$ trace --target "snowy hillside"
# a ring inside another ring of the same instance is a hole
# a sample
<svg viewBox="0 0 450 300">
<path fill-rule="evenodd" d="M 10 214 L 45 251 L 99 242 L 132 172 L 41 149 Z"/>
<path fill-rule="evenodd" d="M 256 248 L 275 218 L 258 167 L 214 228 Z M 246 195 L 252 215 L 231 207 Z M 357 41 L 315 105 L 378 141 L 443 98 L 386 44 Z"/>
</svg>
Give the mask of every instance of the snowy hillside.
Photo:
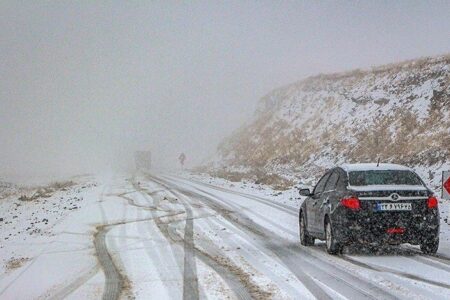
<svg viewBox="0 0 450 300">
<path fill-rule="evenodd" d="M 310 184 L 306 178 L 316 177 L 328 167 L 345 162 L 365 162 L 376 161 L 378 157 L 384 162 L 394 162 L 414 167 L 435 189 L 439 183 L 441 169 L 449 169 L 450 145 L 450 55 L 421 59 L 364 70 L 335 74 L 315 76 L 275 90 L 261 99 L 253 119 L 220 144 L 216 159 L 210 165 L 217 175 L 230 178 L 252 177 L 259 181 L 281 187 L 286 187 L 299 180 Z"/>
<path fill-rule="evenodd" d="M 14 184 L 7 182 L 1 181 L 0 179 L 0 199 L 2 199 L 16 192 L 17 190 L 16 186 Z"/>
</svg>

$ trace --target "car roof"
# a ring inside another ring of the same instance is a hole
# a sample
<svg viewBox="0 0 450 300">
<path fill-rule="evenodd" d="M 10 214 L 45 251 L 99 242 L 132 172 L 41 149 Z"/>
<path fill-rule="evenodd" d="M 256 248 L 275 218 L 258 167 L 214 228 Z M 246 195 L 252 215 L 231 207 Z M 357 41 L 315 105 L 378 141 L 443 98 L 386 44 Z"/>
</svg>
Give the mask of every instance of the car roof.
<svg viewBox="0 0 450 300">
<path fill-rule="evenodd" d="M 379 170 L 393 170 L 414 171 L 410 168 L 402 165 L 386 163 L 379 163 L 381 164 L 373 163 L 358 163 L 356 164 L 343 164 L 339 167 L 343 169 L 343 170 L 347 172 L 356 171 L 360 171 Z"/>
</svg>

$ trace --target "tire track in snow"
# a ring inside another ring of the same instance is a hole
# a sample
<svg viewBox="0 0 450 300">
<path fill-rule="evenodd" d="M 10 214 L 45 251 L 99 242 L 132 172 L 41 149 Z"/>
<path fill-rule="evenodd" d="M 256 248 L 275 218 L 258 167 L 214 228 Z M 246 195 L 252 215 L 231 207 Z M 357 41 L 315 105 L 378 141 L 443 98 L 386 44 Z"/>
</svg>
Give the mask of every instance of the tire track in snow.
<svg viewBox="0 0 450 300">
<path fill-rule="evenodd" d="M 184 236 L 184 265 L 183 288 L 183 299 L 188 300 L 195 299 L 199 299 L 198 280 L 197 273 L 197 269 L 195 260 L 194 241 L 194 221 L 193 216 L 192 209 L 180 199 L 185 209 L 186 213 L 185 227 Z"/>
<path fill-rule="evenodd" d="M 187 181 L 183 178 L 170 176 L 162 176 L 165 178 L 173 181 L 174 180 L 184 184 L 192 185 L 194 183 L 223 192 L 240 196 L 246 198 L 254 200 L 282 211 L 289 214 L 297 217 L 298 215 L 296 208 L 291 206 L 280 203 L 276 203 L 265 198 L 245 193 L 226 189 L 226 188 L 219 187 L 209 184 L 195 180 L 191 180 Z M 205 192 L 204 190 L 201 191 Z"/>
<path fill-rule="evenodd" d="M 183 270 L 183 299 L 190 300 L 195 299 L 199 299 L 199 295 L 198 282 L 195 259 L 193 236 L 193 225 L 192 210 L 185 204 L 181 202 L 184 208 L 186 216 L 185 221 L 185 228 L 183 242 L 184 253 Z M 134 182 L 133 185 L 136 190 L 142 193 L 142 189 L 139 185 Z M 167 237 L 167 229 L 162 229 L 162 226 L 158 226 L 162 234 Z"/>
<path fill-rule="evenodd" d="M 246 275 L 244 271 L 230 261 L 221 257 L 219 250 L 210 246 L 205 248 L 209 249 L 207 250 L 200 249 L 197 245 L 194 249 L 197 258 L 207 265 L 213 270 L 225 281 L 231 291 L 236 295 L 237 299 L 249 299 L 259 298 L 255 295 L 261 295 L 258 288 L 251 284 L 248 280 L 248 278 L 242 279 Z M 168 232 L 171 237 L 176 240 L 175 236 L 180 240 L 184 239 L 171 227 L 167 226 Z M 250 294 L 249 289 L 251 289 L 254 297 Z M 206 247 L 203 243 L 202 248 Z M 178 220 L 174 222 L 180 222 Z"/>
<path fill-rule="evenodd" d="M 199 299 L 199 290 L 198 283 L 197 268 L 195 260 L 194 239 L 194 220 L 193 213 L 191 207 L 182 200 L 178 195 L 174 194 L 183 206 L 186 214 L 183 241 L 184 254 L 183 277 L 183 299 L 188 300 L 194 300 Z"/>
<path fill-rule="evenodd" d="M 420 261 L 426 265 L 434 267 L 450 273 L 450 265 L 449 261 L 445 260 L 442 260 L 437 257 L 429 256 L 423 254 L 421 255 L 415 256 L 414 259 Z"/>
<path fill-rule="evenodd" d="M 188 180 L 184 178 L 177 176 L 163 176 L 170 180 L 174 180 L 183 184 L 187 184 L 196 189 L 205 193 L 206 191 L 197 188 L 192 184 L 190 182 L 220 191 L 233 194 L 251 199 L 252 199 L 263 204 L 266 204 L 277 209 L 281 211 L 291 210 L 291 215 L 295 215 L 294 208 L 284 204 L 271 202 L 270 200 L 260 197 L 236 191 L 225 189 L 227 188 L 218 187 L 210 184 L 195 180 Z M 416 253 L 414 259 L 420 261 L 424 264 L 441 270 L 449 272 L 450 268 L 450 257 L 441 254 L 431 255 L 425 255 L 420 251 L 412 247 L 408 246 L 403 246 L 399 249 L 403 249 L 409 251 L 408 253 Z M 427 281 L 427 279 L 417 276 L 417 281 Z M 359 266 L 364 268 L 363 264 Z M 444 264 L 445 266 L 441 265 Z"/>
<path fill-rule="evenodd" d="M 252 289 L 254 295 L 260 295 L 256 286 L 254 286 L 249 282 L 242 282 L 242 274 L 239 268 L 227 261 L 218 259 L 218 255 L 214 256 L 199 249 L 193 244 L 193 249 L 197 258 L 207 265 L 213 270 L 225 281 L 228 286 L 235 294 L 238 299 L 248 300 L 253 299 L 252 295 L 248 290 Z M 157 224 L 160 229 L 161 233 L 174 242 L 180 243 L 183 239 L 175 232 L 171 232 L 167 223 L 164 227 L 162 223 Z M 150 177 L 150 180 L 164 187 L 168 191 L 178 198 L 181 198 L 178 196 L 167 186 L 165 184 L 154 178 Z M 178 239 L 173 239 L 174 235 L 180 238 Z M 178 222 L 181 220 L 177 220 L 174 222 Z M 195 219 L 192 216 L 191 219 Z M 216 250 L 211 252 L 217 252 Z"/>
<path fill-rule="evenodd" d="M 425 254 L 421 251 L 410 246 L 404 246 L 400 248 L 402 248 L 407 251 L 415 253 L 418 256 L 414 257 L 420 260 L 426 264 L 437 267 L 446 271 L 449 271 L 450 265 L 450 257 L 444 255 L 439 253 L 433 255 L 429 255 Z M 444 265 L 448 267 L 446 267 L 440 266 L 439 264 L 443 264 Z"/>
<path fill-rule="evenodd" d="M 105 191 L 104 190 L 100 196 L 100 201 L 99 205 L 103 225 L 98 226 L 96 229 L 96 233 L 94 233 L 94 245 L 96 252 L 96 256 L 101 266 L 105 276 L 105 280 L 102 298 L 103 300 L 112 299 L 118 299 L 122 291 L 124 280 L 108 251 L 105 238 L 110 225 L 108 225 L 106 213 L 103 207 Z"/>
<path fill-rule="evenodd" d="M 141 188 L 135 183 L 134 178 L 130 181 L 135 190 L 128 193 L 124 193 L 116 195 L 128 201 L 129 205 L 139 208 L 138 213 L 138 218 L 140 218 L 143 211 L 149 211 L 152 217 L 154 223 L 158 218 L 164 216 L 158 216 L 156 212 L 158 211 L 165 212 L 169 212 L 158 208 L 159 201 L 151 197 L 152 201 L 141 192 Z M 144 247 L 147 258 L 151 261 L 156 265 L 162 266 L 163 258 L 164 256 L 152 241 L 153 246 L 149 247 Z M 181 273 L 182 265 L 177 258 L 178 258 L 174 248 L 164 234 L 162 234 L 169 244 L 170 250 L 175 262 L 178 266 Z M 150 230 L 150 226 L 138 226 L 138 232 L 143 236 L 152 236 L 155 234 Z M 126 195 L 132 193 L 136 193 L 144 198 L 148 205 L 143 204 L 139 204 L 132 198 Z M 176 290 L 170 288 L 167 282 L 162 280 L 165 288 L 169 296 L 173 299 L 177 298 Z M 164 273 L 162 271 L 160 267 L 156 268 L 160 278 L 163 278 Z M 156 194 L 155 192 L 151 192 L 152 195 Z M 161 190 L 157 192 L 161 192 L 165 190 Z"/>
<path fill-rule="evenodd" d="M 69 284 L 59 289 L 55 292 L 48 296 L 44 296 L 44 297 L 52 300 L 63 299 L 71 294 L 87 282 L 93 277 L 97 274 L 100 269 L 99 263 L 96 263 L 90 270 L 86 272 L 82 275 L 77 278 Z M 67 232 L 61 232 L 65 234 L 70 234 L 91 236 L 91 234 L 85 233 Z M 100 201 L 103 202 L 103 198 L 105 193 L 106 187 L 105 187 L 100 195 Z M 102 222 L 103 224 L 105 221 L 105 214 L 101 210 Z M 61 252 L 48 252 L 45 254 L 56 253 L 63 253 Z M 78 252 L 76 251 L 63 251 L 66 252 Z M 100 202 L 100 209 L 102 208 Z"/>
<path fill-rule="evenodd" d="M 236 249 L 240 247 L 241 256 L 244 257 L 242 253 L 247 253 L 245 259 L 251 266 L 255 265 L 252 261 L 257 261 L 258 268 L 256 269 L 263 274 L 270 274 L 272 281 L 276 284 L 277 288 L 288 292 L 288 294 L 295 295 L 296 298 L 304 298 L 305 294 L 298 293 L 298 289 L 291 284 L 289 284 L 285 277 L 280 276 L 272 270 L 269 266 L 265 265 L 266 260 L 272 260 L 273 256 L 270 252 L 262 250 L 258 243 L 252 241 L 252 237 L 247 234 L 223 218 L 206 219 L 207 222 L 212 224 L 217 227 L 224 228 L 236 235 L 241 239 L 248 243 L 250 247 L 242 247 L 242 244 L 236 239 L 228 240 L 227 243 L 232 248 Z M 284 263 L 277 258 L 276 262 L 284 266 Z"/>
<path fill-rule="evenodd" d="M 111 228 L 128 224 L 142 222 L 147 222 L 155 219 L 152 216 L 147 218 L 119 222 L 115 223 L 101 225 L 97 227 L 97 231 L 94 235 L 94 244 L 96 251 L 97 257 L 102 267 L 105 274 L 105 286 L 102 298 L 105 300 L 108 299 L 118 299 L 126 286 L 128 287 L 129 282 L 126 276 L 122 274 L 108 251 L 106 243 L 106 235 Z M 185 213 L 175 212 L 175 213 L 163 216 L 164 217 L 172 217 Z"/>
<path fill-rule="evenodd" d="M 445 288 L 450 290 L 450 284 L 448 284 L 428 279 L 412 274 L 385 267 L 377 266 L 376 266 L 356 260 L 344 255 L 345 256 L 341 256 L 342 259 L 351 263 L 358 266 L 378 272 L 382 272 L 389 273 L 402 277 L 409 279 L 426 283 L 432 285 Z"/>
<path fill-rule="evenodd" d="M 102 299 L 107 300 L 114 299 L 118 299 L 121 295 L 126 287 L 128 287 L 129 281 L 127 277 L 120 272 L 119 268 L 113 259 L 108 250 L 106 243 L 106 236 L 109 230 L 116 226 L 126 225 L 126 224 L 149 221 L 153 219 L 152 217 L 142 219 L 138 219 L 126 221 L 125 220 L 113 223 L 109 223 L 107 220 L 106 213 L 103 207 L 104 199 L 104 192 L 100 196 L 100 203 L 99 203 L 102 220 L 102 224 L 96 227 L 97 231 L 94 235 L 94 246 L 96 250 L 96 255 L 105 275 L 105 281 Z"/>
<path fill-rule="evenodd" d="M 243 271 L 238 269 L 237 267 L 230 262 L 224 259 L 219 259 L 221 256 L 218 249 L 210 242 L 210 245 L 206 247 L 208 250 L 202 250 L 198 247 L 193 247 L 197 258 L 210 267 L 219 276 L 225 281 L 232 292 L 236 295 L 237 299 L 249 300 L 256 298 L 251 296 L 247 289 L 247 286 L 255 291 L 255 295 L 257 292 L 253 286 L 247 282 L 246 285 L 242 284 L 240 279 L 243 275 Z M 177 237 L 181 242 L 182 238 L 172 227 L 168 226 L 169 235 L 172 237 Z M 168 224 L 173 223 L 169 221 Z"/>
<path fill-rule="evenodd" d="M 291 258 L 292 254 L 286 251 L 282 245 L 279 249 L 269 242 L 264 244 L 259 243 L 262 252 L 266 248 L 270 250 L 298 279 L 310 292 L 314 296 L 319 299 L 332 299 L 325 290 L 316 284 L 314 277 L 304 272 L 305 262 L 304 260 L 302 265 L 299 265 L 298 260 L 302 258 Z M 259 239 L 263 238 L 268 241 L 271 239 L 267 234 L 268 230 L 260 227 L 252 220 L 244 216 L 235 217 L 241 209 L 228 203 L 224 204 L 229 206 L 224 215 L 221 206 L 222 204 L 216 205 L 212 203 L 205 197 L 203 201 L 209 202 L 209 206 L 213 209 L 222 214 L 223 217 L 230 222 L 238 226 L 245 233 L 250 234 L 250 236 L 258 236 Z M 196 194 L 192 194 L 188 191 L 182 191 L 192 197 L 197 197 L 201 196 Z M 312 265 L 306 262 L 311 269 Z M 272 234 L 272 240 L 274 235 Z"/>
<path fill-rule="evenodd" d="M 112 258 L 108 251 L 105 239 L 106 234 L 110 229 L 110 225 L 102 225 L 96 228 L 98 230 L 94 236 L 94 244 L 99 262 L 100 263 L 105 274 L 105 287 L 103 293 L 102 299 L 106 300 L 113 299 L 118 299 L 122 291 L 124 284 L 124 279 L 123 277 L 114 263 Z"/>
<path fill-rule="evenodd" d="M 212 209 L 218 213 L 227 220 L 241 228 L 244 228 L 244 231 L 250 232 L 259 236 L 264 235 L 264 229 L 258 228 L 259 226 L 251 220 L 245 217 L 247 220 L 247 222 L 243 222 L 238 219 L 233 217 L 232 215 L 236 215 L 240 209 L 236 207 L 232 207 L 230 203 L 225 204 L 230 208 L 223 209 L 224 204 L 218 204 L 214 201 L 207 197 L 193 192 L 176 187 L 180 192 L 188 197 L 192 197 L 198 199 L 202 202 L 206 204 Z M 312 278 L 308 276 L 303 272 L 301 268 L 296 268 L 291 270 L 297 277 L 314 296 L 319 299 L 332 299 L 325 291 L 316 284 Z M 290 261 L 286 264 L 285 260 L 284 263 L 290 270 L 292 262 Z M 282 260 L 284 259 L 277 254 L 278 253 L 273 253 Z M 159 182 L 152 175 L 151 177 L 154 181 Z M 161 179 L 163 183 L 162 184 L 170 184 Z M 167 186 L 169 189 L 171 188 Z"/>
<path fill-rule="evenodd" d="M 87 282 L 97 274 L 100 268 L 100 264 L 96 264 L 95 266 L 68 285 L 62 288 L 58 291 L 54 293 L 51 297 L 47 298 L 50 300 L 54 300 L 63 299 L 70 295 Z"/>
<path fill-rule="evenodd" d="M 318 299 L 330 298 L 326 292 L 315 283 L 311 276 L 307 275 L 302 270 L 305 264 L 309 264 L 309 271 L 313 273 L 314 279 L 321 278 L 321 281 L 327 286 L 332 286 L 337 292 L 346 293 L 350 298 L 354 297 L 363 298 L 372 298 L 395 299 L 396 297 L 368 281 L 364 281 L 350 273 L 328 262 L 322 260 L 314 256 L 300 248 L 293 245 L 288 245 L 269 230 L 257 224 L 246 216 L 239 213 L 241 209 L 216 196 L 212 199 L 189 190 L 186 190 L 178 186 L 177 189 L 181 192 L 192 197 L 196 197 L 204 202 L 209 202 L 210 206 L 216 210 L 225 204 L 235 210 L 233 213 L 237 218 L 230 217 L 230 214 L 222 214 L 225 218 L 239 226 L 245 230 L 258 235 L 266 240 L 273 240 L 265 245 L 284 262 L 286 266 L 294 273 Z M 355 286 L 355 282 L 357 282 L 362 288 Z M 303 260 L 303 265 L 297 262 Z M 304 259 L 304 256 L 308 256 L 308 260 Z M 321 270 L 317 271 L 319 265 Z M 302 255 L 298 255 L 300 250 Z M 311 260 L 316 263 L 311 264 Z"/>
<path fill-rule="evenodd" d="M 145 252 L 149 260 L 153 263 L 158 274 L 160 279 L 164 278 L 164 272 L 162 268 L 167 262 L 167 257 L 166 260 L 163 254 L 162 254 L 160 249 L 158 249 L 158 245 L 152 240 L 150 246 L 143 244 Z M 138 226 L 138 231 L 141 236 L 154 236 L 155 233 L 151 231 L 150 223 L 148 226 Z M 170 288 L 169 283 L 164 280 L 161 281 L 163 285 L 168 294 L 169 298 L 174 299 L 178 296 L 175 289 Z M 142 210 L 138 210 L 138 217 L 140 217 L 142 213 Z M 180 268 L 180 265 L 175 258 L 175 262 Z M 173 252 L 173 247 L 169 246 L 172 252 Z"/>
<path fill-rule="evenodd" d="M 282 226 L 268 218 L 254 211 L 249 211 L 249 213 L 255 216 L 259 219 L 263 220 L 268 223 L 272 226 L 277 228 L 282 231 L 290 233 L 291 235 L 295 235 L 298 234 L 294 232 L 289 229 Z M 241 206 L 238 207 L 238 206 L 224 202 L 221 200 L 224 203 L 231 205 L 231 209 L 234 211 L 243 211 L 245 207 Z M 196 190 L 209 196 L 209 197 L 216 198 L 217 196 L 208 192 L 195 188 Z"/>
</svg>

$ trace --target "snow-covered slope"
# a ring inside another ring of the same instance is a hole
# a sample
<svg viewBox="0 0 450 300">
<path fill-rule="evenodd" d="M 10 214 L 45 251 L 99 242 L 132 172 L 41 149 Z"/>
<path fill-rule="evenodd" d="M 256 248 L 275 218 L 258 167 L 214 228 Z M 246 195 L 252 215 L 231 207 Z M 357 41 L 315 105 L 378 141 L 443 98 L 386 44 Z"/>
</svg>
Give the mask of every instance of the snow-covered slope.
<svg viewBox="0 0 450 300">
<path fill-rule="evenodd" d="M 276 89 L 261 99 L 253 119 L 219 145 L 217 157 L 211 165 L 217 174 L 254 177 L 267 181 L 284 182 L 280 178 L 293 180 L 317 177 L 325 168 L 345 162 L 373 162 L 379 158 L 384 162 L 393 162 L 407 165 L 416 169 L 432 186 L 437 187 L 441 169 L 449 169 L 450 145 L 450 55 L 421 59 L 364 70 L 335 74 L 314 76 L 290 85 Z"/>
</svg>

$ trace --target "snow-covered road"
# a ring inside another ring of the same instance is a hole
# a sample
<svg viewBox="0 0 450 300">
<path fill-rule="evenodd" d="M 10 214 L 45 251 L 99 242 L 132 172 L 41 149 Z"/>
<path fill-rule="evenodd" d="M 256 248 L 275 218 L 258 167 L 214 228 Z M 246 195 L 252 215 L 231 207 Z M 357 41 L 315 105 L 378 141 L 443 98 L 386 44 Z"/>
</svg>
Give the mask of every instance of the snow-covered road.
<svg viewBox="0 0 450 300">
<path fill-rule="evenodd" d="M 298 207 L 295 202 L 285 203 L 257 195 L 245 193 L 186 178 L 174 176 L 140 174 L 132 178 L 118 177 L 106 180 L 94 188 L 84 191 L 80 208 L 55 222 L 40 236 L 19 235 L 9 238 L 0 249 L 3 262 L 13 256 L 25 260 L 16 268 L 3 268 L 0 277 L 0 299 L 62 298 L 77 299 L 110 299 L 134 297 L 138 299 L 196 299 L 200 298 L 221 299 L 363 299 L 367 298 L 386 299 L 437 299 L 450 298 L 450 260 L 445 253 L 449 248 L 445 239 L 437 257 L 424 256 L 414 247 L 390 247 L 376 254 L 367 253 L 364 249 L 348 249 L 342 256 L 329 256 L 321 242 L 312 247 L 301 247 L 298 241 Z M 28 208 L 21 208 L 25 216 Z"/>
</svg>

